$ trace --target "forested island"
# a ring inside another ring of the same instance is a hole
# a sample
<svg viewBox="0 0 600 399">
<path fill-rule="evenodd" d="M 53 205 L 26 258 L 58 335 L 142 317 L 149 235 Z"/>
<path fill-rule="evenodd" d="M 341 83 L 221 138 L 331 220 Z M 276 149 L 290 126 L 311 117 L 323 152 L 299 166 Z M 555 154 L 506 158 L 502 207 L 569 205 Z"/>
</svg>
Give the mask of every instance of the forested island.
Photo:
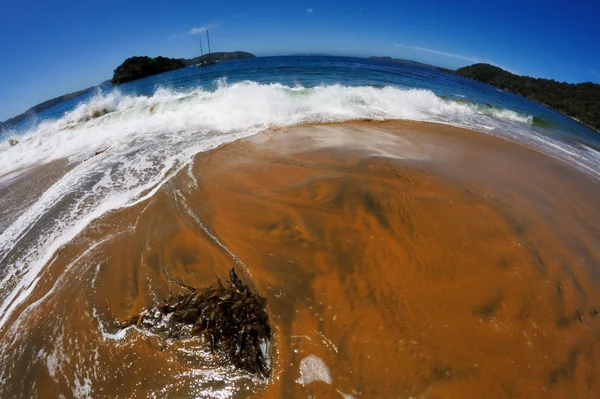
<svg viewBox="0 0 600 399">
<path fill-rule="evenodd" d="M 161 56 L 153 58 L 146 56 L 135 56 L 126 59 L 123 63 L 114 70 L 114 74 L 111 81 L 113 85 L 117 85 L 123 83 L 166 72 L 186 67 L 183 60 L 164 57 Z"/>
<path fill-rule="evenodd" d="M 233 52 L 218 52 L 206 54 L 190 59 L 179 59 L 163 57 L 160 56 L 153 58 L 146 56 L 137 56 L 128 58 L 118 67 L 114 70 L 114 74 L 111 83 L 115 85 L 178 69 L 188 66 L 205 62 L 212 62 L 235 59 L 250 58 L 254 58 L 255 54 L 239 51 Z"/>
<path fill-rule="evenodd" d="M 493 65 L 479 63 L 459 69 L 454 72 L 458 75 L 498 87 L 538 102 L 576 119 L 600 132 L 600 85 L 591 82 L 572 84 L 553 80 L 516 75 Z"/>
</svg>

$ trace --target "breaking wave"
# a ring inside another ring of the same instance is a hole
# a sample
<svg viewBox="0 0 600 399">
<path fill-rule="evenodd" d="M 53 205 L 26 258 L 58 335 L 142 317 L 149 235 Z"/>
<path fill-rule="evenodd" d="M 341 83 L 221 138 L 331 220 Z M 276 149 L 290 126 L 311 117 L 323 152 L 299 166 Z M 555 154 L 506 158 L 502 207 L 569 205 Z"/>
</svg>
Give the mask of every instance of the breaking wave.
<svg viewBox="0 0 600 399">
<path fill-rule="evenodd" d="M 126 146 L 139 137 L 160 139 L 164 136 L 176 136 L 190 132 L 209 131 L 214 135 L 261 129 L 273 126 L 287 126 L 305 123 L 339 122 L 365 118 L 378 120 L 397 119 L 438 122 L 475 128 L 496 128 L 511 123 L 531 124 L 533 118 L 510 110 L 479 106 L 465 101 L 459 102 L 439 97 L 429 90 L 415 89 L 407 90 L 394 87 L 375 88 L 366 86 L 352 87 L 338 85 L 318 86 L 313 88 L 291 87 L 278 84 L 263 84 L 247 81 L 229 85 L 222 79 L 215 91 L 194 90 L 182 91 L 160 88 L 151 96 L 138 96 L 126 95 L 117 90 L 97 94 L 57 120 L 43 121 L 31 130 L 22 134 L 20 146 L 11 148 L 6 141 L 0 145 L 0 175 L 31 165 L 67 157 L 81 159 L 107 147 Z"/>
</svg>

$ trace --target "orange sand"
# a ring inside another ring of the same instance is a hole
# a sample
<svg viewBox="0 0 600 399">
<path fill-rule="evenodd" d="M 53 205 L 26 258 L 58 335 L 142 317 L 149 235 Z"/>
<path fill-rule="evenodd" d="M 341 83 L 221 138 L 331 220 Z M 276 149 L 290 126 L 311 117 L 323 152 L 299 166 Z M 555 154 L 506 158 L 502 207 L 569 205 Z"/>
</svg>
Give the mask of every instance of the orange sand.
<svg viewBox="0 0 600 399">
<path fill-rule="evenodd" d="M 148 202 L 104 216 L 58 254 L 45 270 L 33 295 L 13 319 L 13 327 L 1 330 L 3 378 L 2 397 L 70 397 L 79 387 L 94 397 L 211 397 L 220 392 L 226 397 L 287 397 L 422 398 L 559 398 L 600 396 L 600 350 L 598 343 L 600 299 L 599 284 L 600 232 L 599 183 L 542 154 L 497 139 L 460 129 L 421 123 L 361 123 L 299 127 L 284 131 L 269 131 L 201 155 Z M 166 343 L 135 330 L 128 330 L 122 339 L 113 339 L 116 323 L 182 289 L 169 284 L 167 275 L 199 288 L 225 276 L 234 265 L 242 279 L 267 298 L 274 334 L 274 377 L 267 383 L 246 378 L 202 350 L 197 342 Z M 332 383 L 314 382 L 305 386 L 298 384 L 300 361 L 310 355 L 318 356 L 330 369 Z"/>
</svg>

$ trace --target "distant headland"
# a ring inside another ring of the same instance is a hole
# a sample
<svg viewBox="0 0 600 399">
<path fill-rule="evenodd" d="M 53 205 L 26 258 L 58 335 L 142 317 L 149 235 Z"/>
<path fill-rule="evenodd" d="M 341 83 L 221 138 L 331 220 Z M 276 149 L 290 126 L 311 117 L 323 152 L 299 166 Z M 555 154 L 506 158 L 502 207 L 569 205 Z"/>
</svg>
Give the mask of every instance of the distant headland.
<svg viewBox="0 0 600 399">
<path fill-rule="evenodd" d="M 23 113 L 16 116 L 12 118 L 8 119 L 3 122 L 0 122 L 0 131 L 7 129 L 16 124 L 47 109 L 73 98 L 78 97 L 91 91 L 95 89 L 98 86 L 93 86 L 86 89 L 67 94 L 57 97 L 51 99 L 43 102 L 32 107 Z"/>
<path fill-rule="evenodd" d="M 600 132 L 600 85 L 591 82 L 572 84 L 553 80 L 516 75 L 493 65 L 479 63 L 455 70 L 455 74 L 501 88 L 545 105 L 577 120 Z"/>
<path fill-rule="evenodd" d="M 388 56 L 381 56 L 379 57 L 369 57 L 369 59 L 377 61 L 390 62 L 398 64 L 413 66 L 428 68 L 437 70 L 449 73 L 453 73 L 453 70 L 428 64 L 418 62 L 410 60 L 393 58 Z"/>
<path fill-rule="evenodd" d="M 190 65 L 199 64 L 205 62 L 215 62 L 227 60 L 249 58 L 254 58 L 255 54 L 239 51 L 233 52 L 218 52 L 206 54 L 190 59 L 179 59 L 163 57 L 160 56 L 153 58 L 145 56 L 137 56 L 128 58 L 119 66 L 114 70 L 114 74 L 111 81 L 113 85 L 117 85 L 154 75 L 186 67 Z"/>
<path fill-rule="evenodd" d="M 255 58 L 256 56 L 252 53 L 240 51 L 235 51 L 233 52 L 214 52 L 190 59 L 182 59 L 182 60 L 186 66 L 197 64 L 208 61 L 209 62 L 230 60 L 237 59 Z"/>
</svg>

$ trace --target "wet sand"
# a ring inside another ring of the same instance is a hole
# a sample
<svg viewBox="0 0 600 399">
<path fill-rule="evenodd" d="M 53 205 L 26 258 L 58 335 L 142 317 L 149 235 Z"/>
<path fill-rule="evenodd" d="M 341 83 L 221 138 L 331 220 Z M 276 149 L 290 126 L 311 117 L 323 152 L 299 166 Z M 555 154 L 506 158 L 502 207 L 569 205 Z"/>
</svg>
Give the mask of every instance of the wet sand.
<svg viewBox="0 0 600 399">
<path fill-rule="evenodd" d="M 147 202 L 106 215 L 64 248 L 47 265 L 33 294 L 0 333 L 1 397 L 210 397 L 456 398 L 473 397 L 500 398 L 599 397 L 600 262 L 600 183 L 540 153 L 492 137 L 442 125 L 402 122 L 361 122 L 272 130 L 201 155 Z M 236 371 L 195 341 L 167 343 L 135 329 L 119 333 L 117 323 L 183 289 L 169 282 L 169 277 L 198 288 L 211 284 L 218 275 L 224 281 L 233 266 L 243 280 L 267 299 L 272 324 L 274 375 L 268 382 L 252 379 Z M 302 360 L 319 358 L 331 374 L 316 373 L 323 381 L 309 382 L 311 373 L 300 374 Z"/>
<path fill-rule="evenodd" d="M 46 164 L 37 166 L 24 170 L 20 170 L 11 174 L 0 176 L 0 234 L 8 227 L 30 206 L 38 200 L 44 192 L 54 184 L 71 169 L 77 165 L 73 162 L 71 163 L 66 160 L 57 160 Z"/>
</svg>

